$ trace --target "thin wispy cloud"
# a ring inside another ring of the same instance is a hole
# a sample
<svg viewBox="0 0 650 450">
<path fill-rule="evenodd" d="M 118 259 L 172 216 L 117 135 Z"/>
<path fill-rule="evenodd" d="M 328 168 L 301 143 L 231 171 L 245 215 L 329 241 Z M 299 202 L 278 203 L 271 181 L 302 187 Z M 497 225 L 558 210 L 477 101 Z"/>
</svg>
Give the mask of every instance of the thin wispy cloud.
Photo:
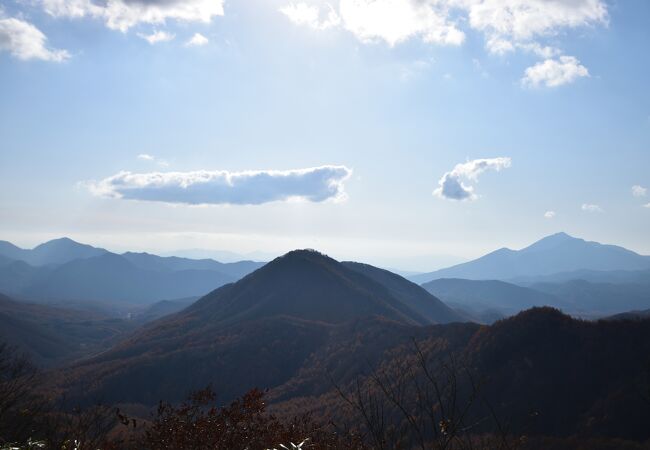
<svg viewBox="0 0 650 450">
<path fill-rule="evenodd" d="M 478 198 L 473 186 L 464 182 L 477 182 L 479 175 L 488 170 L 498 171 L 511 167 L 511 158 L 507 157 L 496 157 L 498 158 L 478 159 L 456 165 L 453 170 L 445 173 L 438 182 L 439 186 L 432 194 L 441 198 L 452 200 L 474 200 Z"/>
<path fill-rule="evenodd" d="M 149 154 L 139 154 L 136 158 L 142 161 L 145 161 L 154 163 L 161 167 L 167 167 L 170 165 L 169 164 L 166 160 L 158 158 L 153 155 Z"/>
<path fill-rule="evenodd" d="M 345 166 L 323 166 L 310 168 L 291 170 L 268 170 L 235 172 L 221 171 L 169 172 L 133 173 L 124 171 L 100 181 L 84 183 L 95 196 L 132 200 L 150 201 L 194 205 L 216 205 L 223 204 L 246 205 L 257 205 L 269 202 L 299 200 L 314 202 L 322 202 L 328 200 L 340 201 L 346 198 L 344 183 L 353 172 Z"/>
<path fill-rule="evenodd" d="M 208 44 L 209 43 L 209 39 L 203 35 L 199 33 L 195 33 L 186 43 L 185 45 L 188 46 L 203 46 Z"/>
<path fill-rule="evenodd" d="M 12 56 L 21 60 L 38 60 L 54 62 L 62 62 L 70 58 L 69 52 L 65 50 L 49 48 L 47 44 L 47 37 L 36 27 L 32 24 L 23 20 L 12 18 L 4 18 L 0 17 L 0 51 L 4 51 L 9 52 Z"/>
<path fill-rule="evenodd" d="M 544 218 L 548 219 L 552 219 L 556 216 L 556 212 L 554 211 L 546 211 L 544 214 Z"/>
<path fill-rule="evenodd" d="M 142 38 L 152 45 L 162 42 L 167 42 L 172 40 L 176 37 L 174 34 L 163 31 L 158 30 L 153 32 L 149 34 L 137 33 L 138 37 Z"/>
<path fill-rule="evenodd" d="M 582 204 L 581 209 L 586 212 L 595 213 L 601 213 L 605 211 L 598 205 L 596 204 L 591 204 L 585 203 L 586 204 Z"/>
<path fill-rule="evenodd" d="M 195 22 L 209 23 L 214 16 L 224 16 L 224 0 L 151 0 L 143 1 L 121 0 L 113 0 L 106 2 L 91 0 L 41 0 L 44 10 L 53 17 L 62 17 L 76 19 L 87 17 L 103 21 L 108 28 L 125 32 L 139 24 L 164 25 L 169 19 L 187 23 Z"/>
<path fill-rule="evenodd" d="M 643 187 L 639 185 L 633 185 L 631 191 L 632 189 L 632 195 L 635 197 L 645 197 L 647 193 L 647 188 Z"/>
</svg>

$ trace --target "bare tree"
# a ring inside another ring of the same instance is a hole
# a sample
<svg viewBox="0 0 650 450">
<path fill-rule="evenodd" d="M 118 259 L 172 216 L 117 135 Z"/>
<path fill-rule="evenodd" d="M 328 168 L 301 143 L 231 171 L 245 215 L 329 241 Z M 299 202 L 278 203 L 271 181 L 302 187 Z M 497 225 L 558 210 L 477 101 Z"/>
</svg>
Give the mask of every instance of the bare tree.
<svg viewBox="0 0 650 450">
<path fill-rule="evenodd" d="M 336 389 L 342 399 L 352 410 L 363 425 L 362 433 L 369 447 L 377 449 L 466 450 L 484 449 L 505 450 L 515 449 L 521 441 L 510 436 L 506 426 L 498 417 L 491 404 L 482 393 L 482 384 L 477 379 L 476 375 L 453 354 L 442 351 L 438 342 L 427 351 L 413 338 L 411 352 L 388 365 L 372 368 L 369 375 L 357 379 L 354 385 L 345 389 L 335 384 Z"/>
</svg>

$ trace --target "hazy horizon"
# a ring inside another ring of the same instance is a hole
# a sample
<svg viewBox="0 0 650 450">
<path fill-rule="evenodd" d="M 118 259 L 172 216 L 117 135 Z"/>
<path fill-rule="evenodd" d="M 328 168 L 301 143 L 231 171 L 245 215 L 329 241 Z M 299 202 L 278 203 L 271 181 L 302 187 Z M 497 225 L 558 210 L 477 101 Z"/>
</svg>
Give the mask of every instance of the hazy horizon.
<svg viewBox="0 0 650 450">
<path fill-rule="evenodd" d="M 35 2 L 5 2 L 0 12 L 0 132 L 2 139 L 0 158 L 0 236 L 25 247 L 62 235 L 109 249 L 164 253 L 199 248 L 240 253 L 280 254 L 295 248 L 317 248 L 331 255 L 410 270 L 429 270 L 476 257 L 500 247 L 520 248 L 557 231 L 650 254 L 650 172 L 650 91 L 647 86 L 650 3 L 639 1 L 620 3 L 601 0 L 502 4 L 498 2 L 376 2 L 345 0 L 337 2 L 283 0 L 239 2 L 185 0 L 187 11 L 175 2 L 151 2 L 145 14 L 132 5 L 116 10 L 89 1 L 46 0 Z"/>
<path fill-rule="evenodd" d="M 1 239 L 25 249 L 31 249 L 50 240 L 62 238 L 69 238 L 79 243 L 105 249 L 114 253 L 135 252 L 143 252 L 165 257 L 172 256 L 194 259 L 210 259 L 227 263 L 248 260 L 263 262 L 267 262 L 290 251 L 300 249 L 315 249 L 341 261 L 347 260 L 373 264 L 391 270 L 395 270 L 407 273 L 422 273 L 441 269 L 472 260 L 499 249 L 506 248 L 513 250 L 521 250 L 544 238 L 565 232 L 559 231 L 550 235 L 540 237 L 519 247 L 497 246 L 487 251 L 468 258 L 464 258 L 447 255 L 424 255 L 402 259 L 378 258 L 367 260 L 345 254 L 329 253 L 321 248 L 313 247 L 301 247 L 291 248 L 275 253 L 256 251 L 245 253 L 221 250 L 217 248 L 190 248 L 162 251 L 144 248 L 129 248 L 120 246 L 114 247 L 76 239 L 69 236 L 59 236 L 32 244 L 24 245 L 5 239 Z M 570 236 L 574 238 L 583 239 L 588 242 L 597 242 L 580 236 Z M 613 242 L 602 242 L 601 244 L 620 246 Z M 644 256 L 644 254 L 628 247 L 628 249 Z"/>
</svg>

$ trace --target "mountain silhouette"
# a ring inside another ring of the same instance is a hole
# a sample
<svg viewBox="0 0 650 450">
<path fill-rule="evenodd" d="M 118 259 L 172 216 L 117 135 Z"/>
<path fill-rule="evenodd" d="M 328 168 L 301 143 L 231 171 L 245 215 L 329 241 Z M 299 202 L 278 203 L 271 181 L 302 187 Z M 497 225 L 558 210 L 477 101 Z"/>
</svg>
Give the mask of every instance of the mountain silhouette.
<svg viewBox="0 0 650 450">
<path fill-rule="evenodd" d="M 386 286 L 314 250 L 295 250 L 274 260 L 236 284 L 226 286 L 202 298 L 189 309 L 193 312 L 199 311 L 210 316 L 212 321 L 234 322 L 278 315 L 328 323 L 340 323 L 359 317 L 377 315 L 403 322 L 418 324 L 431 323 L 428 319 L 419 314 L 394 296 Z"/>
<path fill-rule="evenodd" d="M 555 273 L 582 270 L 610 271 L 615 270 L 645 270 L 650 268 L 650 257 L 641 255 L 621 247 L 612 245 L 606 245 L 573 237 L 565 233 L 559 233 L 546 237 L 521 250 L 499 249 L 475 260 L 432 272 L 409 277 L 413 281 L 421 284 L 429 281 L 442 278 L 457 278 L 479 280 L 510 280 L 515 278 L 548 275 Z"/>
<path fill-rule="evenodd" d="M 85 259 L 78 259 L 56 267 L 47 273 L 40 276 L 20 293 L 28 298 L 51 300 L 67 299 L 72 300 L 113 301 L 139 303 L 149 303 L 163 299 L 173 299 L 201 295 L 234 280 L 234 277 L 213 270 L 195 270 L 159 271 L 138 268 L 122 256 L 107 252 L 99 256 Z"/>
<path fill-rule="evenodd" d="M 264 263 L 249 261 L 240 261 L 229 263 L 223 263 L 210 259 L 191 259 L 172 256 L 164 257 L 147 253 L 126 252 L 120 255 L 134 265 L 140 268 L 152 270 L 166 271 L 195 270 L 205 270 L 216 271 L 232 277 L 238 279 L 264 265 Z"/>
<path fill-rule="evenodd" d="M 264 263 L 249 261 L 225 263 L 207 259 L 197 260 L 175 257 L 162 257 L 146 253 L 128 252 L 120 255 L 98 248 L 76 242 L 67 237 L 46 242 L 30 250 L 22 249 L 6 241 L 0 241 L 0 291 L 18 297 L 22 297 L 35 301 L 61 301 L 65 304 L 72 302 L 77 306 L 83 301 L 94 302 L 149 303 L 161 300 L 201 296 L 224 284 L 234 281 L 262 266 Z"/>
<path fill-rule="evenodd" d="M 444 323 L 466 321 L 464 317 L 437 298 L 434 293 L 392 272 L 366 264 L 351 262 L 343 262 L 343 265 L 364 275 L 381 284 L 389 290 L 393 296 L 413 310 L 427 319 L 432 323 Z"/>
<path fill-rule="evenodd" d="M 41 266 L 53 264 L 63 264 L 78 259 L 88 258 L 101 255 L 108 252 L 104 249 L 98 248 L 88 245 L 79 243 L 68 238 L 63 237 L 43 243 L 30 250 L 20 248 L 6 241 L 0 241 L 0 255 L 16 260 L 23 261 L 33 266 Z"/>
<path fill-rule="evenodd" d="M 213 382 L 224 400 L 237 396 L 252 386 L 271 387 L 280 385 L 292 377 L 310 355 L 328 342 L 331 333 L 347 324 L 364 320 L 374 324 L 395 324 L 400 327 L 417 328 L 433 322 L 445 322 L 457 316 L 427 292 L 418 294 L 434 305 L 427 318 L 412 309 L 392 293 L 391 289 L 358 271 L 314 250 L 296 250 L 276 259 L 238 281 L 215 290 L 178 313 L 164 317 L 146 326 L 113 349 L 80 364 L 73 371 L 70 389 L 88 389 L 88 380 L 93 380 L 93 395 L 119 400 L 135 400 L 146 403 L 154 402 L 161 398 L 181 399 L 190 387 L 197 388 Z M 436 307 L 442 313 L 439 319 L 432 314 Z M 380 269 L 362 268 L 366 272 L 374 272 Z M 400 282 L 394 280 L 393 292 Z M 410 288 L 413 284 L 402 279 Z"/>
</svg>

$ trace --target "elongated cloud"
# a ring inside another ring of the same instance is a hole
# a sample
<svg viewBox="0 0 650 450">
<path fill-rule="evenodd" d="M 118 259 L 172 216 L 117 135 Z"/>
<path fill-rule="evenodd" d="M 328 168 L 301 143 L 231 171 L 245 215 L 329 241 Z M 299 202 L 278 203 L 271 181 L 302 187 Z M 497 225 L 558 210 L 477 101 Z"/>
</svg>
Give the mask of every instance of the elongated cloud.
<svg viewBox="0 0 650 450">
<path fill-rule="evenodd" d="M 28 60 L 35 59 L 54 62 L 62 62 L 69 58 L 70 54 L 65 50 L 52 49 L 47 47 L 47 38 L 40 30 L 30 23 L 14 18 L 0 18 L 0 51 L 7 51 L 13 56 L 22 60 Z"/>
<path fill-rule="evenodd" d="M 544 212 L 544 218 L 548 219 L 552 219 L 556 216 L 556 212 L 551 210 Z"/>
<path fill-rule="evenodd" d="M 453 200 L 474 200 L 478 198 L 473 186 L 465 184 L 464 181 L 477 182 L 479 175 L 488 170 L 500 171 L 511 166 L 511 158 L 507 157 L 499 157 L 487 159 L 477 159 L 456 165 L 453 170 L 445 173 L 438 182 L 439 186 L 433 193 L 437 197 Z"/>
<path fill-rule="evenodd" d="M 254 205 L 277 201 L 284 201 L 298 199 L 314 202 L 321 202 L 329 199 L 342 200 L 346 198 L 344 183 L 353 172 L 345 166 L 323 166 L 311 168 L 281 171 L 274 170 L 233 172 L 217 171 L 132 173 L 124 171 L 100 181 L 85 183 L 94 195 L 103 197 L 195 205 L 206 204 L 223 204 Z"/>
<path fill-rule="evenodd" d="M 632 195 L 635 197 L 645 197 L 647 193 L 647 188 L 643 187 L 639 185 L 635 185 L 633 186 L 632 187 Z"/>
</svg>

